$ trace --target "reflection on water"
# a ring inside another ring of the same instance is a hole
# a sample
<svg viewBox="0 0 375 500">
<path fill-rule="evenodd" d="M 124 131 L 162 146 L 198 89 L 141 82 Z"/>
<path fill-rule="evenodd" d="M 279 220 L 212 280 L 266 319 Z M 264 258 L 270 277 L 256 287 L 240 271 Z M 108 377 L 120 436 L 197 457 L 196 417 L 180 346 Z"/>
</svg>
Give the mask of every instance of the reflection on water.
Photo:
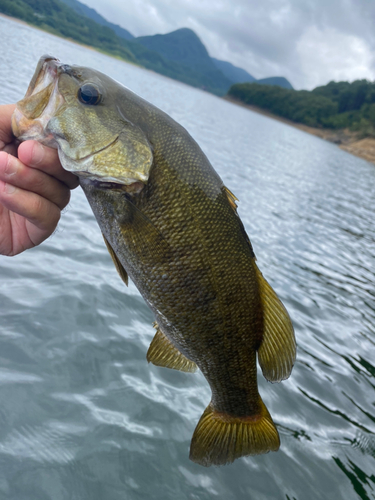
<svg viewBox="0 0 375 500">
<path fill-rule="evenodd" d="M 181 499 L 296 499 L 301 500 L 375 498 L 375 279 L 374 166 L 339 150 L 336 146 L 197 90 L 0 17 L 1 43 L 0 102 L 12 102 L 22 97 L 39 56 L 48 51 L 65 62 L 93 66 L 120 81 L 173 116 L 195 137 L 229 188 L 240 198 L 239 212 L 252 241 L 260 268 L 282 298 L 294 322 L 298 344 L 298 359 L 290 380 L 272 386 L 259 376 L 260 391 L 280 431 L 282 443 L 279 453 L 241 459 L 229 467 L 205 469 L 187 460 L 191 434 L 211 395 L 202 374 L 184 374 L 148 365 L 144 357 L 154 333 L 151 314 L 133 284 L 125 288 L 116 273 L 82 192 L 76 191 L 55 235 L 41 246 L 13 259 L 0 258 L 0 317 L 0 497 L 8 500 L 53 499 L 117 500 L 126 498 Z"/>
</svg>

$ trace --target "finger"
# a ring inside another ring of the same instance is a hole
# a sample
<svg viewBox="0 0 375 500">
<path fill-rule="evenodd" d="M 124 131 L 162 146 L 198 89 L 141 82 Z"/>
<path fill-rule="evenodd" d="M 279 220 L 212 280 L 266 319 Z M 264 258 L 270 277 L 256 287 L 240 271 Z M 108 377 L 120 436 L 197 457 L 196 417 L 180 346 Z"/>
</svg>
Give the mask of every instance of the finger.
<svg viewBox="0 0 375 500">
<path fill-rule="evenodd" d="M 35 227 L 33 237 L 30 237 L 35 245 L 41 242 L 53 232 L 60 218 L 61 213 L 58 207 L 53 203 L 35 193 L 21 189 L 6 183 L 0 181 L 0 202 L 11 212 L 13 212 L 25 218 L 31 224 Z"/>
<path fill-rule="evenodd" d="M 12 132 L 11 125 L 11 117 L 13 113 L 15 108 L 15 104 L 11 104 L 7 105 L 2 105 L 0 108 L 0 146 L 1 148 L 8 144 L 12 142 L 15 138 Z"/>
<path fill-rule="evenodd" d="M 36 141 L 25 141 L 18 147 L 18 156 L 24 164 L 44 172 L 54 177 L 65 184 L 71 189 L 76 188 L 79 184 L 78 177 L 62 168 L 58 157 L 57 150 L 44 146 Z"/>
<path fill-rule="evenodd" d="M 70 198 L 70 190 L 66 185 L 42 171 L 25 166 L 20 160 L 4 152 L 0 152 L 0 180 L 11 185 L 36 194 L 55 204 L 59 209 L 63 209 L 69 202 Z"/>
</svg>

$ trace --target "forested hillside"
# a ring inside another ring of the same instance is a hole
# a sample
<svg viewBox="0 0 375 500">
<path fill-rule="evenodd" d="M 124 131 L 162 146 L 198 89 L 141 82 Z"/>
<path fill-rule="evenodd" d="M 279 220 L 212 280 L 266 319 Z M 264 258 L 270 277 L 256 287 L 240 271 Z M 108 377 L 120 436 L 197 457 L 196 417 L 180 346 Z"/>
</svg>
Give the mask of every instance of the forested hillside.
<svg viewBox="0 0 375 500">
<path fill-rule="evenodd" d="M 284 77 L 279 77 L 275 76 L 277 77 L 270 77 L 259 79 L 256 82 L 260 84 L 267 85 L 274 85 L 288 89 L 293 89 L 293 87 L 288 80 Z"/>
<path fill-rule="evenodd" d="M 286 89 L 274 86 L 260 85 L 256 83 L 236 84 L 230 88 L 228 95 L 247 104 L 257 106 L 287 119 L 313 127 L 317 127 L 339 129 L 348 128 L 353 131 L 358 131 L 364 136 L 375 136 L 375 83 L 364 80 L 358 80 L 351 83 L 347 82 L 331 82 L 327 85 L 318 87 L 311 91 L 302 90 L 298 91 Z"/>
<path fill-rule="evenodd" d="M 65 4 L 74 10 L 80 15 L 85 16 L 102 25 L 106 26 L 110 28 L 120 37 L 131 41 L 135 37 L 127 30 L 116 24 L 112 23 L 108 21 L 95 10 L 82 3 L 77 0 L 62 0 Z"/>
<path fill-rule="evenodd" d="M 212 62 L 216 65 L 215 66 L 233 83 L 231 84 L 235 83 L 252 82 L 257 80 L 253 76 L 243 69 L 235 66 L 231 62 L 224 61 L 211 57 Z"/>
<path fill-rule="evenodd" d="M 84 44 L 91 45 L 118 56 L 132 62 L 136 62 L 136 57 L 127 45 L 127 41 L 118 37 L 111 28 L 99 24 L 83 15 L 79 15 L 72 9 L 59 0 L 0 0 L 0 12 L 23 20 L 52 33 L 66 37 Z"/>
<path fill-rule="evenodd" d="M 187 72 L 192 71 L 198 72 L 205 78 L 205 87 L 217 89 L 217 93 L 224 95 L 232 83 L 216 66 L 209 55 L 206 48 L 194 31 L 187 28 L 182 28 L 172 32 L 162 35 L 145 36 L 136 38 L 135 41 L 141 44 L 148 49 L 158 52 L 164 59 L 177 63 L 185 67 Z"/>
</svg>

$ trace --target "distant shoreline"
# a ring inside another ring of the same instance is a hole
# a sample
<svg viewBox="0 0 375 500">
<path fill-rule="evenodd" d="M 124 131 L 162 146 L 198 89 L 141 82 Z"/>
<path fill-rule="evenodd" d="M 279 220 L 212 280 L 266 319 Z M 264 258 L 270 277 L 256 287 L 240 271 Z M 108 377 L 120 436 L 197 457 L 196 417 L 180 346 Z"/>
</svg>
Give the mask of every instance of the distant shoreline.
<svg viewBox="0 0 375 500">
<path fill-rule="evenodd" d="M 328 141 L 338 145 L 340 148 L 353 155 L 375 164 L 375 139 L 371 138 L 358 139 L 355 133 L 345 130 L 319 129 L 294 122 L 271 113 L 261 108 L 252 105 L 248 105 L 238 100 L 226 95 L 222 99 L 273 119 Z M 1 18 L 2 17 L 33 28 L 65 40 L 88 49 L 103 53 L 109 57 L 116 59 L 114 56 L 104 51 L 100 51 L 98 48 L 80 43 L 76 41 L 50 32 L 17 18 L 0 13 Z M 136 64 L 124 60 L 124 62 L 146 69 Z M 172 78 L 170 80 L 179 81 Z"/>
<path fill-rule="evenodd" d="M 0 17 L 2 17 L 18 23 L 32 28 L 48 34 L 57 38 L 62 39 L 74 44 L 97 52 L 106 55 L 116 60 L 115 56 L 103 50 L 100 50 L 99 48 L 84 44 L 72 39 L 73 38 L 66 37 L 52 32 L 30 23 L 26 22 L 21 19 L 6 15 L 7 14 L 0 13 Z M 132 65 L 143 68 L 143 67 L 130 61 L 126 61 L 125 59 L 119 58 L 118 59 Z"/>
<path fill-rule="evenodd" d="M 375 139 L 371 138 L 358 139 L 357 134 L 354 133 L 348 130 L 320 129 L 297 123 L 276 115 L 254 105 L 247 105 L 241 101 L 227 95 L 222 98 L 227 101 L 268 117 L 298 129 L 335 144 L 345 151 L 353 155 L 375 164 Z"/>
<path fill-rule="evenodd" d="M 0 13 L 0 17 L 2 17 L 10 20 L 24 25 L 48 34 L 55 37 L 59 39 L 65 40 L 69 42 L 79 46 L 99 53 L 111 58 L 115 60 L 119 60 L 125 63 L 155 74 L 159 75 L 160 77 L 165 78 L 178 83 L 182 85 L 186 85 L 191 88 L 197 88 L 199 87 L 194 87 L 184 82 L 163 74 L 162 73 L 158 73 L 154 70 L 146 67 L 142 65 L 135 62 L 129 61 L 125 59 L 114 55 L 106 51 L 93 46 L 82 43 L 71 38 L 60 35 L 44 29 L 40 27 L 17 18 Z"/>
</svg>

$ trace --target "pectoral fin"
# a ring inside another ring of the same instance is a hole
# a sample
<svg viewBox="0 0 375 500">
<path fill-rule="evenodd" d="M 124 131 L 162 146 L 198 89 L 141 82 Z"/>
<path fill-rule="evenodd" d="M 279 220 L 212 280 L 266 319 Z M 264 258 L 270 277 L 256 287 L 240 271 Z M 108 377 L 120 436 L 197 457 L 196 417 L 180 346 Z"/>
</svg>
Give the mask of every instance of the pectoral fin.
<svg viewBox="0 0 375 500">
<path fill-rule="evenodd" d="M 195 363 L 184 356 L 169 340 L 158 327 L 157 323 L 155 326 L 157 331 L 151 343 L 147 353 L 147 361 L 152 363 L 155 365 L 174 369 L 185 372 L 194 372 L 198 369 Z"/>
<path fill-rule="evenodd" d="M 103 234 L 103 236 L 104 240 L 110 255 L 111 255 L 112 259 L 119 274 L 122 279 L 126 285 L 127 287 L 128 285 L 128 275 L 126 271 L 117 257 L 111 246 L 107 240 Z"/>
<path fill-rule="evenodd" d="M 264 278 L 254 262 L 255 267 L 260 290 L 261 299 L 263 307 L 264 321 L 263 339 L 260 347 L 258 350 L 258 360 L 264 376 L 268 381 L 277 382 L 288 378 L 290 374 L 296 358 L 296 344 L 293 327 L 289 316 L 285 308 L 272 288 Z"/>
</svg>

